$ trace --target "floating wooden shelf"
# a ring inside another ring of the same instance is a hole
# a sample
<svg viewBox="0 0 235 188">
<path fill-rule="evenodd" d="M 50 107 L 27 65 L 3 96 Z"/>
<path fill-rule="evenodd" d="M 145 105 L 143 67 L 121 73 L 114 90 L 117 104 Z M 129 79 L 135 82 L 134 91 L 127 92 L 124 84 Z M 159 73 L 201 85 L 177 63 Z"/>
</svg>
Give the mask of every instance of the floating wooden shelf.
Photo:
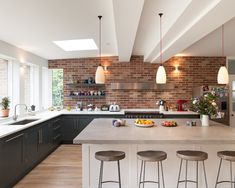
<svg viewBox="0 0 235 188">
<path fill-rule="evenodd" d="M 67 85 L 73 87 L 105 87 L 105 84 L 93 84 L 79 83 L 69 83 L 65 85 Z"/>
<path fill-rule="evenodd" d="M 100 95 L 94 96 L 89 95 L 85 96 L 67 96 L 68 98 L 72 98 L 85 99 L 100 99 L 105 98 L 105 95 L 102 95 L 98 96 Z"/>
</svg>

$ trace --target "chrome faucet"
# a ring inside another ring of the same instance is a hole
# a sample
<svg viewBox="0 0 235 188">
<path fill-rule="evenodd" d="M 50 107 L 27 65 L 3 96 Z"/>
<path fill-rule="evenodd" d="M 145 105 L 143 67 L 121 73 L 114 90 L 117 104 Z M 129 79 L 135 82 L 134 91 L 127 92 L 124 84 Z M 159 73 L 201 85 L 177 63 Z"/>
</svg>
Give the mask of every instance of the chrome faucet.
<svg viewBox="0 0 235 188">
<path fill-rule="evenodd" d="M 18 117 L 18 115 L 16 115 L 16 112 L 17 106 L 25 106 L 25 110 L 27 111 L 27 105 L 25 104 L 16 104 L 14 110 L 13 120 L 16 121 Z"/>
</svg>

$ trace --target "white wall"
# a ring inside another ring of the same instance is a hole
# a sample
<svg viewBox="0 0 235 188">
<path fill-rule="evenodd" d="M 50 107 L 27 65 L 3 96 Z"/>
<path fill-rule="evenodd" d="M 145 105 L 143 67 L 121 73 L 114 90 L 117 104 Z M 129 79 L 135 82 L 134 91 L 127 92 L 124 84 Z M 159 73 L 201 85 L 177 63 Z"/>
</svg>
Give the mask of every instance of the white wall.
<svg viewBox="0 0 235 188">
<path fill-rule="evenodd" d="M 48 67 L 48 60 L 36 55 L 19 48 L 10 44 L 0 40 L 0 58 L 7 58 L 5 59 L 11 60 L 15 63 L 28 63 L 33 64 L 38 66 L 39 70 L 38 69 L 39 75 L 39 94 L 38 92 L 39 100 L 39 109 L 41 109 L 42 105 L 42 68 L 44 67 Z M 19 99 L 19 103 L 20 102 L 23 100 Z"/>
</svg>

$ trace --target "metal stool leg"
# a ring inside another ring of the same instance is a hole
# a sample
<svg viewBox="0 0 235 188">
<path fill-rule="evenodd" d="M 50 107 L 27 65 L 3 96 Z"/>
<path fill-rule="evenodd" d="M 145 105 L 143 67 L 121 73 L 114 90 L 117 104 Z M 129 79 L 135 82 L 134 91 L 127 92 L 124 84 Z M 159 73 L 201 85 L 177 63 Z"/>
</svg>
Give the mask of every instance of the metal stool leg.
<svg viewBox="0 0 235 188">
<path fill-rule="evenodd" d="M 141 184 L 142 175 L 143 165 L 143 161 L 141 161 L 141 167 L 140 171 L 139 184 L 139 188 L 140 188 Z"/>
<path fill-rule="evenodd" d="M 188 164 L 188 160 L 186 160 L 186 168 L 185 181 L 185 188 L 187 188 L 187 174 Z"/>
<path fill-rule="evenodd" d="M 144 160 L 144 164 L 143 175 L 143 188 L 144 188 L 145 182 L 145 174 L 146 162 Z"/>
<path fill-rule="evenodd" d="M 232 175 L 232 161 L 230 161 L 230 170 L 231 184 L 231 188 L 233 188 L 233 184 Z"/>
<path fill-rule="evenodd" d="M 182 166 L 183 159 L 181 159 L 179 171 L 178 180 L 177 184 L 177 188 L 179 187 L 180 178 Z"/>
<path fill-rule="evenodd" d="M 157 162 L 158 170 L 158 188 L 160 188 L 160 174 L 159 165 L 159 161 Z"/>
<path fill-rule="evenodd" d="M 220 171 L 222 162 L 222 159 L 220 159 L 220 162 L 218 172 L 216 181 L 215 188 L 217 188 L 217 186 L 219 178 Z"/>
<path fill-rule="evenodd" d="M 196 188 L 198 188 L 198 160 L 196 163 Z"/>
<path fill-rule="evenodd" d="M 206 175 L 205 164 L 203 160 L 203 168 L 205 180 L 206 188 L 208 188 L 207 179 Z"/>
<path fill-rule="evenodd" d="M 102 188 L 102 184 L 103 172 L 103 161 L 101 161 L 100 168 L 99 180 L 99 184 L 98 188 Z"/>
<path fill-rule="evenodd" d="M 164 188 L 165 188 L 165 184 L 164 180 L 163 169 L 162 161 L 160 161 L 162 174 L 163 187 Z"/>
<path fill-rule="evenodd" d="M 121 188 L 121 181 L 120 168 L 120 163 L 118 159 L 117 163 L 118 167 L 118 172 L 119 184 L 119 188 Z"/>
</svg>

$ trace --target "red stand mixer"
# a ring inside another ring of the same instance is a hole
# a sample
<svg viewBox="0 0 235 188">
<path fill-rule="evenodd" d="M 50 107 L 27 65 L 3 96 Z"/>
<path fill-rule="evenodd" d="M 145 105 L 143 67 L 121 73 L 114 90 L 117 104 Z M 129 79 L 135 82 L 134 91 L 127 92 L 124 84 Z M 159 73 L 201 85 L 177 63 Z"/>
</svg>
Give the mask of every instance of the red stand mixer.
<svg viewBox="0 0 235 188">
<path fill-rule="evenodd" d="M 178 107 L 177 111 L 186 111 L 185 107 L 185 103 L 189 102 L 186 100 L 178 100 L 177 103 L 177 107 Z"/>
</svg>

